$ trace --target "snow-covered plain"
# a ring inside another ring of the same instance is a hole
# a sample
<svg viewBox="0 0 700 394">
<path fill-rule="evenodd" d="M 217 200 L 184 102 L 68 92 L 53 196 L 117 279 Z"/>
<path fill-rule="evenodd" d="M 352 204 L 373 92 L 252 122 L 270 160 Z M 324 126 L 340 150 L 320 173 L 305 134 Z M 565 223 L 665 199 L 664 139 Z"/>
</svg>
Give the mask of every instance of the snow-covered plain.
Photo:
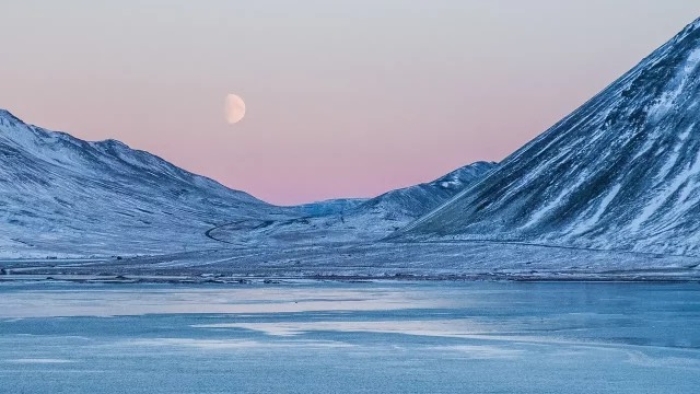
<svg viewBox="0 0 700 394">
<path fill-rule="evenodd" d="M 602 251 L 499 242 L 476 242 L 430 243 L 409 243 L 328 244 L 284 247 L 255 245 L 248 247 L 231 245 L 211 250 L 164 255 L 129 257 L 121 259 L 51 260 L 0 260 L 0 268 L 4 268 L 6 275 L 0 275 L 0 281 L 41 280 L 48 278 L 103 282 L 133 282 L 137 281 L 166 282 L 209 282 L 232 283 L 249 279 L 303 278 L 312 279 L 353 279 L 488 280 L 663 280 L 700 281 L 700 261 L 695 257 Z"/>
<path fill-rule="evenodd" d="M 378 283 L 332 284 L 295 282 L 281 285 L 200 286 L 138 285 L 133 286 L 5 283 L 0 286 L 0 393 L 206 393 L 384 393 L 587 393 L 695 393 L 700 383 L 700 295 L 697 284 L 498 283 L 494 282 L 446 283 Z"/>
</svg>

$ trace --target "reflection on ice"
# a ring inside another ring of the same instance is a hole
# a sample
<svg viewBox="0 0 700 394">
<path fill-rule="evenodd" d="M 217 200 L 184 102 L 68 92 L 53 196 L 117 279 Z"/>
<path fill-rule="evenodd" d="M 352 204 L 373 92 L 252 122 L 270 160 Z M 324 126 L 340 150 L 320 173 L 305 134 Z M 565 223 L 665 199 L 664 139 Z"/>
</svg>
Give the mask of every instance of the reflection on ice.
<svg viewBox="0 0 700 394">
<path fill-rule="evenodd" d="M 329 311 L 367 311 L 432 308 L 437 308 L 453 304 L 450 300 L 424 294 L 419 291 L 408 293 L 389 288 L 379 288 L 368 291 L 361 288 L 356 289 L 299 287 L 270 287 L 202 289 L 165 289 L 153 286 L 142 288 L 137 291 L 108 288 L 85 290 L 80 288 L 74 289 L 33 290 L 20 292 L 3 292 L 0 287 L 0 318 L 11 319 L 37 317 L 102 316 L 127 316 L 153 314 L 244 314 L 289 313 Z"/>
<path fill-rule="evenodd" d="M 500 359 L 505 359 L 512 360 L 520 358 L 524 356 L 525 350 L 519 349 L 509 348 L 505 346 L 501 347 L 489 346 L 463 345 L 457 345 L 453 346 L 440 346 L 429 348 L 432 350 L 445 353 L 448 356 L 453 353 L 457 353 L 460 357 L 473 360 Z"/>
<path fill-rule="evenodd" d="M 138 339 L 119 342 L 115 343 L 115 346 L 125 347 L 152 348 L 160 348 L 164 347 L 179 348 L 194 348 L 202 350 L 217 350 L 250 349 L 273 348 L 332 348 L 351 347 L 352 345 L 340 342 L 324 341 L 304 341 L 296 342 L 276 343 L 252 340 L 220 339 L 171 338 L 152 338 L 148 339 Z"/>
<path fill-rule="evenodd" d="M 9 359 L 1 360 L 2 362 L 16 364 L 57 364 L 72 363 L 73 361 L 65 359 L 38 358 L 21 358 L 17 359 Z"/>
<path fill-rule="evenodd" d="M 361 332 L 372 333 L 398 334 L 420 336 L 450 337 L 461 338 L 471 337 L 475 335 L 488 333 L 487 328 L 469 320 L 457 320 L 409 321 L 405 320 L 397 321 L 344 321 L 298 322 L 254 323 L 225 323 L 192 325 L 196 328 L 234 328 L 264 332 L 265 334 L 275 336 L 294 336 L 313 331 Z"/>
<path fill-rule="evenodd" d="M 700 361 L 697 352 L 689 352 L 686 357 L 675 356 L 671 357 L 660 355 L 662 356 L 654 356 L 642 351 L 628 351 L 628 362 L 635 365 L 652 368 L 664 367 L 669 368 L 685 368 L 700 371 Z"/>
</svg>

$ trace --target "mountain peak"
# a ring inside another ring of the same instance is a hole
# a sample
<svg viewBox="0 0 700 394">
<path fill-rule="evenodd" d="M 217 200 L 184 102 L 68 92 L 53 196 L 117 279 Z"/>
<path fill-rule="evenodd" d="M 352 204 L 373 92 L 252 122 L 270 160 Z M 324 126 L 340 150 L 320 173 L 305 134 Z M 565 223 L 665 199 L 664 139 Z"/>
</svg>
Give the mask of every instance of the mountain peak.
<svg viewBox="0 0 700 394">
<path fill-rule="evenodd" d="M 636 66 L 593 100 L 614 99 L 615 103 L 610 105 L 603 126 L 608 127 L 613 126 L 618 121 L 633 120 L 633 124 L 639 128 L 645 124 L 656 123 L 667 115 L 675 116 L 682 113 L 679 109 L 697 105 L 699 97 L 697 80 L 700 73 L 700 19 L 698 19 Z"/>
<path fill-rule="evenodd" d="M 0 126 L 13 126 L 19 124 L 25 124 L 20 119 L 7 110 L 0 108 Z"/>
<path fill-rule="evenodd" d="M 700 17 L 699 17 L 688 25 L 685 29 L 685 31 L 691 31 L 695 30 L 700 29 Z"/>
<path fill-rule="evenodd" d="M 0 108 L 0 117 L 13 117 L 15 116 L 8 111 L 8 110 Z"/>
</svg>

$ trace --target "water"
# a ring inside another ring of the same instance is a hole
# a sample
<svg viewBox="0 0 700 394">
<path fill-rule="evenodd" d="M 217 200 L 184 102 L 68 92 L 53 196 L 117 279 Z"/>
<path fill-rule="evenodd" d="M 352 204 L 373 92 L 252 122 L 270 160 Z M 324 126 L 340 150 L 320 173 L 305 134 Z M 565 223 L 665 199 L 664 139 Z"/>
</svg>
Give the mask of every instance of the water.
<svg viewBox="0 0 700 394">
<path fill-rule="evenodd" d="M 298 283 L 278 285 L 244 285 L 236 287 L 157 285 L 102 286 L 58 284 L 0 284 L 0 393 L 487 393 L 696 393 L 700 384 L 700 284 L 563 283 Z"/>
</svg>

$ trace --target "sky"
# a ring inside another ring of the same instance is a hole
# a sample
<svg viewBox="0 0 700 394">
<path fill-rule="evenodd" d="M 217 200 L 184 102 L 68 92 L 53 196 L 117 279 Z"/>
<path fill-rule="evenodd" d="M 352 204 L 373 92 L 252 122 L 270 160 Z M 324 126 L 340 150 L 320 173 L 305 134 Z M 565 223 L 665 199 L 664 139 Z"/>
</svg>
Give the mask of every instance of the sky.
<svg viewBox="0 0 700 394">
<path fill-rule="evenodd" d="M 136 149 L 147 150 L 193 172 L 208 176 L 234 189 L 244 190 L 271 203 L 286 205 L 340 197 L 369 197 L 396 188 L 429 181 L 473 161 L 500 161 L 593 96 L 700 15 L 698 0 L 381 0 L 101 0 L 2 0 L 0 11 L 0 105 L 27 122 L 89 140 L 118 139 Z M 238 125 L 227 124 L 223 104 L 228 93 L 236 93 L 246 101 L 247 115 Z"/>
</svg>

